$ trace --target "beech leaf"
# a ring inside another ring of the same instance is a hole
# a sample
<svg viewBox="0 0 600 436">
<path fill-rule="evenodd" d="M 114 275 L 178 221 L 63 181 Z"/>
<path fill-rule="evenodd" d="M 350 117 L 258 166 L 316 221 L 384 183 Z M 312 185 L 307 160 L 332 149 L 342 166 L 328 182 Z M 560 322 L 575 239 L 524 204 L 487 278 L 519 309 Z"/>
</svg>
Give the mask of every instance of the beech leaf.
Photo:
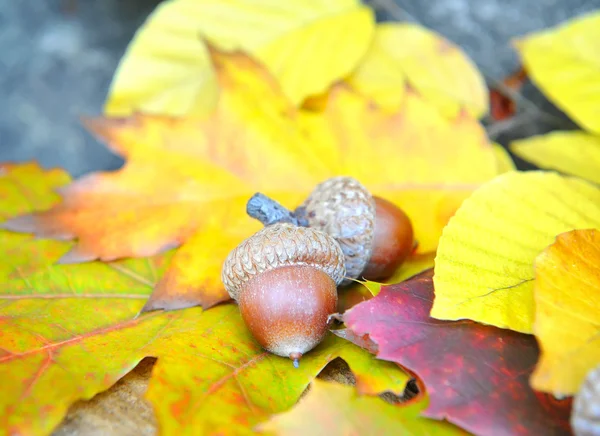
<svg viewBox="0 0 600 436">
<path fill-rule="evenodd" d="M 547 97 L 585 129 L 595 133 L 600 133 L 600 121 L 598 114 L 600 103 L 600 91 L 597 86 L 600 81 L 600 72 L 598 60 L 600 49 L 600 12 L 594 12 L 587 15 L 575 18 L 554 28 L 546 29 L 527 36 L 515 42 L 528 75 L 535 84 L 540 87 Z"/>
<path fill-rule="evenodd" d="M 468 319 L 526 333 L 532 333 L 534 314 L 534 260 L 543 249 L 552 243 L 556 235 L 570 230 L 600 227 L 600 188 L 583 180 L 542 171 L 527 172 L 510 172 L 497 177 L 483 186 L 464 202 L 445 228 L 441 238 L 435 262 L 435 289 L 436 295 L 431 314 L 434 318 L 451 320 Z"/>
<path fill-rule="evenodd" d="M 404 283 L 384 287 L 378 295 L 369 301 L 358 304 L 344 314 L 343 319 L 347 329 L 335 333 L 364 346 L 365 340 L 374 343 L 377 358 L 398 363 L 417 375 L 424 383 L 429 399 L 429 405 L 422 414 L 433 419 L 445 419 L 475 434 L 508 434 L 515 435 L 544 434 L 560 434 L 569 432 L 570 399 L 559 401 L 548 395 L 533 391 L 529 385 L 529 378 L 539 355 L 537 343 L 532 336 L 475 323 L 467 320 L 452 322 L 433 319 L 428 316 L 434 299 L 432 274 L 429 270 Z"/>
<path fill-rule="evenodd" d="M 545 135 L 541 135 L 516 141 L 511 144 L 511 150 L 518 156 L 540 167 L 560 171 L 567 174 L 578 176 L 595 183 L 600 183 L 600 137 L 591 135 L 587 133 L 578 131 L 570 132 L 553 132 Z"/>
</svg>

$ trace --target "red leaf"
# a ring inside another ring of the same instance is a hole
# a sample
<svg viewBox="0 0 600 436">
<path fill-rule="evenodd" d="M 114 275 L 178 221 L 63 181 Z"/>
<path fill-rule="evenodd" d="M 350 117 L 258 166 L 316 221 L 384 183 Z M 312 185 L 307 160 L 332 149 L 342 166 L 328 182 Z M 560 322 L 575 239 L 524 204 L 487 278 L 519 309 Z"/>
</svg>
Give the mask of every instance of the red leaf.
<svg viewBox="0 0 600 436">
<path fill-rule="evenodd" d="M 423 380 L 431 403 L 424 413 L 428 417 L 447 420 L 473 433 L 495 435 L 541 435 L 570 434 L 569 419 L 572 399 L 559 401 L 550 396 L 531 390 L 528 381 L 538 359 L 539 350 L 533 336 L 467 321 L 441 321 L 429 317 L 434 296 L 432 279 L 433 271 L 429 270 L 404 283 L 386 287 L 375 297 L 350 309 L 343 317 L 348 330 L 364 344 L 366 335 L 378 347 L 377 358 L 395 362 L 416 373 Z M 352 335 L 340 334 L 352 340 Z"/>
<path fill-rule="evenodd" d="M 516 105 L 514 101 L 502 91 L 492 88 L 489 93 L 490 109 L 491 118 L 498 122 L 512 117 L 516 111 Z M 527 74 L 521 66 L 516 72 L 505 78 L 502 82 L 504 86 L 515 91 L 520 90 L 527 78 Z"/>
</svg>

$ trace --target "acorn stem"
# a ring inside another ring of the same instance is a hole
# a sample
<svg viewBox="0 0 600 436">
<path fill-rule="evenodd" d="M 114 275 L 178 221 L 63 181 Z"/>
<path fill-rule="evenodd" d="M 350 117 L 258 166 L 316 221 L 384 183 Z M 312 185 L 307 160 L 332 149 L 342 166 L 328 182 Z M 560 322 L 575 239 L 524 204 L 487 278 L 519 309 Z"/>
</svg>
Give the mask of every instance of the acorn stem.
<svg viewBox="0 0 600 436">
<path fill-rule="evenodd" d="M 308 227 L 308 223 L 306 219 L 298 216 L 293 212 L 289 210 L 274 200 L 261 193 L 256 193 L 248 200 L 246 208 L 247 214 L 251 217 L 260 221 L 263 225 L 267 226 L 278 223 L 288 223 L 302 227 Z"/>
</svg>

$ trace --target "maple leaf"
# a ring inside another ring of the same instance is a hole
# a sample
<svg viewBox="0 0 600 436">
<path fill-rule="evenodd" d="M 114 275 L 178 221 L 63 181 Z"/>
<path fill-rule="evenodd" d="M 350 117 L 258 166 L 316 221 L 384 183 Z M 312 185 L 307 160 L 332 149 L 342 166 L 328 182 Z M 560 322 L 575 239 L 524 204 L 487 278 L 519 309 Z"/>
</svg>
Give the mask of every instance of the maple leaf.
<svg viewBox="0 0 600 436">
<path fill-rule="evenodd" d="M 410 23 L 383 23 L 376 27 L 371 46 L 367 53 L 347 80 L 358 91 L 371 98 L 379 105 L 388 110 L 394 111 L 401 106 L 408 85 L 429 103 L 451 118 L 456 117 L 463 109 L 476 118 L 483 116 L 488 110 L 487 90 L 484 79 L 472 61 L 456 46 L 441 36 L 421 26 Z"/>
<path fill-rule="evenodd" d="M 600 137 L 577 131 L 570 132 L 555 132 L 515 141 L 510 146 L 511 150 L 518 156 L 542 168 L 553 169 L 564 173 L 578 176 L 595 183 L 600 183 L 600 141 Z"/>
<path fill-rule="evenodd" d="M 0 423 L 9 434 L 47 434 L 58 424 L 71 404 L 80 399 L 88 399 L 109 387 L 133 368 L 146 356 L 159 357 L 147 395 L 156 411 L 160 427 L 166 429 L 177 428 L 179 433 L 191 432 L 201 428 L 233 434 L 246 433 L 257 423 L 292 406 L 310 382 L 328 362 L 339 357 L 346 361 L 355 375 L 360 393 L 374 395 L 387 390 L 401 394 L 409 376 L 391 362 L 382 364 L 365 351 L 333 336 L 328 337 L 318 348 L 304 356 L 300 369 L 293 368 L 289 360 L 265 352 L 246 330 L 236 305 L 226 304 L 204 313 L 198 308 L 169 312 L 154 312 L 136 317 L 167 263 L 168 255 L 106 263 L 94 262 L 75 265 L 55 265 L 54 261 L 70 249 L 71 243 L 35 239 L 29 236 L 0 230 L 0 256 L 3 260 L 0 272 L 0 378 L 3 382 L 3 394 L 0 398 Z M 68 175 L 59 171 L 44 172 L 35 165 L 15 166 L 3 165 L 0 172 L 0 192 L 4 196 L 0 214 L 3 218 L 50 205 L 58 199 L 52 190 L 68 181 Z"/>
<path fill-rule="evenodd" d="M 600 230 L 575 230 L 559 235 L 554 243 L 544 250 L 535 260 L 535 275 L 534 292 L 536 308 L 533 330 L 539 342 L 541 350 L 541 358 L 532 376 L 531 383 L 535 389 L 551 392 L 558 396 L 570 395 L 577 393 L 586 376 L 600 361 L 600 320 L 597 315 L 600 305 L 600 277 L 597 267 L 599 258 Z"/>
<path fill-rule="evenodd" d="M 432 274 L 431 270 L 401 284 L 387 286 L 373 299 L 357 305 L 342 316 L 347 329 L 335 333 L 358 343 L 371 342 L 378 358 L 395 362 L 415 373 L 424 383 L 429 399 L 429 405 L 422 414 L 428 417 L 447 420 L 475 434 L 560 434 L 569 432 L 569 419 L 571 400 L 557 401 L 548 395 L 532 391 L 528 382 L 539 353 L 535 337 L 465 320 L 456 322 L 442 321 L 430 318 L 429 313 L 434 299 Z"/>
<path fill-rule="evenodd" d="M 237 0 L 224 3 L 217 0 L 171 0 L 160 5 L 139 30 L 127 50 L 113 79 L 105 108 L 106 114 L 124 116 L 138 111 L 167 115 L 194 115 L 211 113 L 218 100 L 219 88 L 214 69 L 201 36 L 223 50 L 242 50 L 256 56 L 281 83 L 284 92 L 296 106 L 308 96 L 322 92 L 332 83 L 350 73 L 367 49 L 373 32 L 374 22 L 373 12 L 356 0 L 335 0 L 324 2 L 287 1 L 284 7 L 278 0 L 260 1 Z"/>
<path fill-rule="evenodd" d="M 452 320 L 469 319 L 483 323 L 531 334 L 534 317 L 534 260 L 543 249 L 552 243 L 556 235 L 570 230 L 600 227 L 600 188 L 583 180 L 542 171 L 527 172 L 509 172 L 494 179 L 483 186 L 467 199 L 449 222 L 441 238 L 435 261 L 435 287 L 436 297 L 431 314 L 433 318 Z"/>
<path fill-rule="evenodd" d="M 381 399 L 357 395 L 355 391 L 349 387 L 316 379 L 311 384 L 310 390 L 305 398 L 291 410 L 272 417 L 269 421 L 258 426 L 259 432 L 267 432 L 283 436 L 299 435 L 326 435 L 399 434 L 426 435 L 434 434 L 461 435 L 467 433 L 449 424 L 420 417 L 419 412 L 426 406 L 425 401 L 403 403 L 395 405 L 388 404 Z"/>
<path fill-rule="evenodd" d="M 222 90 L 216 111 L 208 117 L 182 118 L 138 114 L 127 118 L 103 118 L 87 121 L 87 127 L 128 160 L 120 171 L 88 175 L 62 190 L 64 201 L 50 210 L 10 220 L 3 225 L 9 229 L 35 233 L 40 236 L 79 240 L 73 249 L 60 260 L 66 263 L 98 259 L 108 261 L 128 256 L 150 256 L 189 240 L 174 259 L 171 269 L 160 282 L 145 309 L 172 309 L 200 305 L 207 308 L 229 298 L 218 278 L 227 250 L 257 229 L 256 223 L 244 216 L 244 201 L 259 190 L 294 210 L 316 184 L 332 176 L 344 174 L 356 177 L 376 194 L 389 199 L 402 207 L 413 221 L 421 252 L 434 251 L 442 229 L 460 204 L 477 187 L 498 173 L 500 162 L 506 162 L 488 141 L 481 125 L 465 112 L 454 118 L 445 117 L 414 92 L 408 92 L 400 109 L 394 113 L 385 113 L 345 87 L 340 85 L 330 93 L 326 112 L 320 113 L 296 110 L 282 94 L 273 77 L 256 61 L 239 52 L 226 54 L 211 47 L 211 54 Z"/>
<path fill-rule="evenodd" d="M 555 104 L 586 130 L 600 134 L 600 124 L 598 116 L 598 108 L 600 104 L 600 94 L 596 85 L 600 80 L 600 71 L 598 67 L 598 53 L 600 49 L 600 13 L 596 12 L 574 19 L 553 29 L 547 29 L 530 35 L 515 42 L 516 47 L 520 54 L 528 75 L 531 79 L 547 96 Z"/>
</svg>

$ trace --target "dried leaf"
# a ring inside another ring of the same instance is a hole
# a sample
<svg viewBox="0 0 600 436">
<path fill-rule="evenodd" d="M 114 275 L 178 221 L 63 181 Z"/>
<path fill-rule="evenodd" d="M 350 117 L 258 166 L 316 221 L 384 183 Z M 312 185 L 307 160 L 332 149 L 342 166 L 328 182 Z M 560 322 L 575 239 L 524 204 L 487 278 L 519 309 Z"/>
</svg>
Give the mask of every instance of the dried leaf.
<svg viewBox="0 0 600 436">
<path fill-rule="evenodd" d="M 154 312 L 136 317 L 166 264 L 166 256 L 109 263 L 93 262 L 81 265 L 52 265 L 69 247 L 70 243 L 33 239 L 29 236 L 0 231 L 0 284 L 0 378 L 3 382 L 3 394 L 0 398 L 0 420 L 9 434 L 48 434 L 60 421 L 71 404 L 80 399 L 88 399 L 111 386 L 146 356 L 158 357 L 148 394 L 155 408 L 160 426 L 164 431 L 177 427 L 178 433 L 197 432 L 199 428 L 228 433 L 246 433 L 259 422 L 292 406 L 310 382 L 328 362 L 338 357 L 345 359 L 355 375 L 359 392 L 372 395 L 389 390 L 398 394 L 403 391 L 409 376 L 392 363 L 378 361 L 367 352 L 332 335 L 315 350 L 303 357 L 300 369 L 294 368 L 289 360 L 264 352 L 247 331 L 236 306 L 227 303 L 204 313 L 199 308 L 168 312 Z M 68 181 L 68 175 L 58 171 L 44 172 L 34 165 L 17 166 L 5 165 L 0 170 L 0 192 L 3 196 L 1 217 L 30 211 L 32 207 L 47 207 L 57 200 L 51 189 Z"/>
<path fill-rule="evenodd" d="M 534 291 L 535 301 L 535 321 L 533 329 L 541 348 L 541 357 L 531 379 L 531 384 L 535 389 L 552 393 L 558 396 L 571 395 L 577 393 L 588 372 L 597 366 L 600 361 L 600 317 L 598 316 L 600 304 L 600 274 L 598 267 L 600 260 L 600 230 L 575 230 L 559 235 L 554 243 L 547 248 L 536 258 Z"/>
<path fill-rule="evenodd" d="M 516 42 L 516 46 L 521 56 L 524 65 L 531 80 L 560 108 L 585 129 L 595 133 L 600 133 L 600 119 L 598 115 L 600 104 L 600 91 L 597 86 L 600 81 L 600 70 L 598 66 L 598 54 L 600 50 L 600 13 L 596 12 L 585 16 L 576 18 L 555 28 L 544 30 L 530 35 Z"/>
<path fill-rule="evenodd" d="M 330 383 L 316 379 L 312 382 L 310 391 L 304 399 L 292 409 L 273 417 L 269 421 L 258 426 L 259 432 L 267 432 L 283 436 L 306 435 L 322 436 L 377 434 L 445 435 L 459 435 L 465 433 L 452 425 L 420 417 L 418 412 L 426 405 L 424 401 L 393 405 L 389 404 L 378 398 L 360 396 L 350 387 L 334 383 Z"/>
<path fill-rule="evenodd" d="M 516 141 L 511 144 L 511 150 L 520 157 L 540 167 L 557 170 L 567 174 L 575 175 L 596 183 L 600 183 L 600 137 L 577 131 L 570 132 L 553 132 L 549 134 L 536 136 Z"/>
<path fill-rule="evenodd" d="M 374 26 L 372 12 L 355 0 L 337 0 L 325 2 L 287 1 L 284 6 L 277 0 L 256 2 L 245 0 L 225 2 L 214 0 L 170 0 L 161 4 L 138 31 L 115 74 L 105 109 L 108 115 L 126 116 L 138 111 L 166 115 L 197 115 L 210 113 L 217 102 L 219 87 L 202 37 L 224 50 L 240 49 L 256 55 L 270 70 L 282 84 L 285 94 L 297 105 L 307 96 L 319 93 L 336 80 L 348 74 L 367 50 Z"/>
<path fill-rule="evenodd" d="M 428 102 L 450 118 L 454 118 L 464 109 L 474 117 L 481 117 L 488 111 L 488 96 L 484 80 L 474 64 L 459 48 L 439 35 L 421 26 L 409 23 L 386 23 L 377 25 L 371 46 L 365 57 L 348 80 L 353 87 L 386 109 L 394 111 L 400 108 L 405 97 L 406 87 L 410 86 Z"/>
<path fill-rule="evenodd" d="M 402 284 L 387 286 L 374 298 L 351 309 L 342 316 L 348 329 L 337 333 L 350 339 L 368 337 L 377 347 L 377 358 L 395 362 L 415 373 L 423 382 L 429 397 L 429 405 L 422 415 L 437 419 L 445 419 L 475 434 L 489 434 L 532 435 L 569 433 L 570 400 L 558 401 L 548 395 L 534 392 L 529 385 L 529 377 L 539 354 L 535 339 L 531 336 L 469 321 L 449 322 L 430 318 L 429 313 L 434 299 L 432 273 L 428 271 Z"/>
<path fill-rule="evenodd" d="M 600 190 L 596 186 L 579 179 L 561 176 L 555 173 L 537 172 L 510 172 L 500 176 L 485 185 L 466 200 L 444 230 L 435 261 L 435 285 L 436 297 L 431 314 L 434 318 L 451 320 L 470 319 L 483 323 L 527 333 L 532 333 L 534 310 L 533 287 L 534 272 L 533 266 L 536 256 L 553 241 L 556 235 L 566 231 L 600 226 Z"/>
</svg>

